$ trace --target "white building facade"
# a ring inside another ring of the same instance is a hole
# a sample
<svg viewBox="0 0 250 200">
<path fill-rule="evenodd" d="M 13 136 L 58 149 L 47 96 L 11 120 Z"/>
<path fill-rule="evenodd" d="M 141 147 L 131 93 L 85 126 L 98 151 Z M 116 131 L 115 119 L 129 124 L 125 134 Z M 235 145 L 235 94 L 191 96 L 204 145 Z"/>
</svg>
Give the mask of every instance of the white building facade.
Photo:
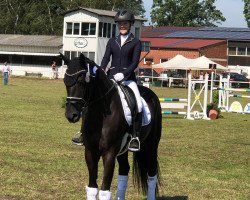
<svg viewBox="0 0 250 200">
<path fill-rule="evenodd" d="M 118 30 L 114 21 L 114 17 L 116 12 L 112 11 L 100 10 L 96 9 L 84 8 L 81 8 L 67 12 L 64 18 L 63 41 L 63 51 L 66 56 L 70 58 L 77 57 L 81 53 L 93 60 L 99 65 L 105 52 L 107 41 L 112 37 L 114 37 L 119 34 Z M 145 19 L 136 15 L 134 26 L 132 26 L 131 31 L 135 36 L 139 38 L 141 33 L 141 28 Z"/>
</svg>

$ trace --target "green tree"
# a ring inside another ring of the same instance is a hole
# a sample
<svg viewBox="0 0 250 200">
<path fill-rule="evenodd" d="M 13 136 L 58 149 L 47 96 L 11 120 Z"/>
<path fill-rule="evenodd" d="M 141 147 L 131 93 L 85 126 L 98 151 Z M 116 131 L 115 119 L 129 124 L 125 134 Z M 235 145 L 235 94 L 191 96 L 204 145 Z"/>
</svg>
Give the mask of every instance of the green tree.
<svg viewBox="0 0 250 200">
<path fill-rule="evenodd" d="M 244 12 L 245 19 L 247 23 L 247 26 L 250 27 L 250 0 L 243 0 L 244 2 L 244 9 L 243 14 Z"/>
<path fill-rule="evenodd" d="M 17 34 L 31 34 L 58 35 L 62 35 L 63 24 L 63 20 L 65 12 L 74 9 L 81 7 L 93 8 L 107 10 L 112 10 L 116 11 L 122 8 L 130 9 L 137 15 L 143 15 L 145 11 L 142 0 L 0 0 L 0 8 L 1 12 L 0 19 L 0 33 Z"/>
<path fill-rule="evenodd" d="M 153 2 L 151 14 L 151 18 L 154 25 L 159 26 L 216 26 L 216 23 L 220 23 L 225 20 L 225 19 L 220 11 L 216 9 L 216 7 L 214 4 L 215 0 L 202 0 L 204 1 L 196 0 L 153 0 Z"/>
</svg>

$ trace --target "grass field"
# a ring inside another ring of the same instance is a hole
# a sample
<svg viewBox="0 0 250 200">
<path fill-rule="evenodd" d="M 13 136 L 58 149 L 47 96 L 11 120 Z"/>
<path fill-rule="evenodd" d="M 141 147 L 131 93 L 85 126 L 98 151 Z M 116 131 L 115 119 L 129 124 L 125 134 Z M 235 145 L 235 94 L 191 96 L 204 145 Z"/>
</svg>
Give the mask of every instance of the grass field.
<svg viewBox="0 0 250 200">
<path fill-rule="evenodd" d="M 64 116 L 64 110 L 61 106 L 62 98 L 66 96 L 63 80 L 54 80 L 34 78 L 11 78 L 9 86 L 3 86 L 3 79 L 1 76 L 0 81 L 0 200 L 31 200 L 36 199 L 43 200 L 52 199 L 75 200 L 85 199 L 85 188 L 88 176 L 83 154 L 84 148 L 71 145 L 71 138 L 78 130 L 81 123 L 69 124 Z M 159 148 L 159 160 L 163 185 L 160 189 L 160 195 L 159 200 L 209 200 L 213 199 L 220 200 L 250 200 L 249 158 L 250 142 L 250 115 L 245 115 L 233 113 L 222 113 L 223 117 L 214 121 L 198 120 L 192 121 L 183 119 L 183 116 L 163 116 L 163 124 L 162 137 Z M 161 97 L 186 97 L 186 89 L 180 88 L 152 88 Z M 132 183 L 131 176 L 127 196 L 127 200 L 140 200 L 145 198 L 138 193 Z M 115 192 L 116 180 L 115 175 L 112 187 L 113 197 Z M 241 99 L 243 105 L 247 104 L 247 99 Z M 101 169 L 99 174 L 101 178 Z"/>
</svg>

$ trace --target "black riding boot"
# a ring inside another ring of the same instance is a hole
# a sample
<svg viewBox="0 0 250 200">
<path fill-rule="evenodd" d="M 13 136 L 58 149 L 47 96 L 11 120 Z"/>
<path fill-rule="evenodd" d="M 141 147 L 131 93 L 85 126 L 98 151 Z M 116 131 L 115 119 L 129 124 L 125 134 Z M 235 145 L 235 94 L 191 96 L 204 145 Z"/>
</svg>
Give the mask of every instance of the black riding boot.
<svg viewBox="0 0 250 200">
<path fill-rule="evenodd" d="M 142 124 L 142 112 L 138 113 L 137 112 L 135 119 L 134 125 L 134 129 L 133 134 L 131 140 L 129 144 L 128 150 L 129 150 L 133 152 L 135 152 L 140 150 L 140 144 L 139 135 L 141 130 Z"/>
<path fill-rule="evenodd" d="M 80 131 L 76 133 L 72 139 L 72 143 L 76 145 L 83 146 L 84 144 L 83 133 Z"/>
<path fill-rule="evenodd" d="M 85 120 L 85 116 L 87 111 L 87 107 L 83 107 L 82 110 L 82 125 L 81 130 L 76 133 L 72 139 L 72 143 L 76 145 L 83 146 L 84 146 L 84 140 L 83 133 Z"/>
</svg>

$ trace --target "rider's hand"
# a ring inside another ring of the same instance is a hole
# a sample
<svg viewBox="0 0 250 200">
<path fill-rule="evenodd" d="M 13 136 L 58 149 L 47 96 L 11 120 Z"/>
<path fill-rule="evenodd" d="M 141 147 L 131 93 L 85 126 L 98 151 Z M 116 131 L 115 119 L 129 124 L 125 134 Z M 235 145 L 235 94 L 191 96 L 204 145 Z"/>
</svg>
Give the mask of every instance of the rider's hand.
<svg viewBox="0 0 250 200">
<path fill-rule="evenodd" d="M 120 81 L 123 79 L 124 79 L 124 77 L 123 73 L 118 73 L 114 75 L 114 77 L 115 81 L 119 82 Z"/>
</svg>

